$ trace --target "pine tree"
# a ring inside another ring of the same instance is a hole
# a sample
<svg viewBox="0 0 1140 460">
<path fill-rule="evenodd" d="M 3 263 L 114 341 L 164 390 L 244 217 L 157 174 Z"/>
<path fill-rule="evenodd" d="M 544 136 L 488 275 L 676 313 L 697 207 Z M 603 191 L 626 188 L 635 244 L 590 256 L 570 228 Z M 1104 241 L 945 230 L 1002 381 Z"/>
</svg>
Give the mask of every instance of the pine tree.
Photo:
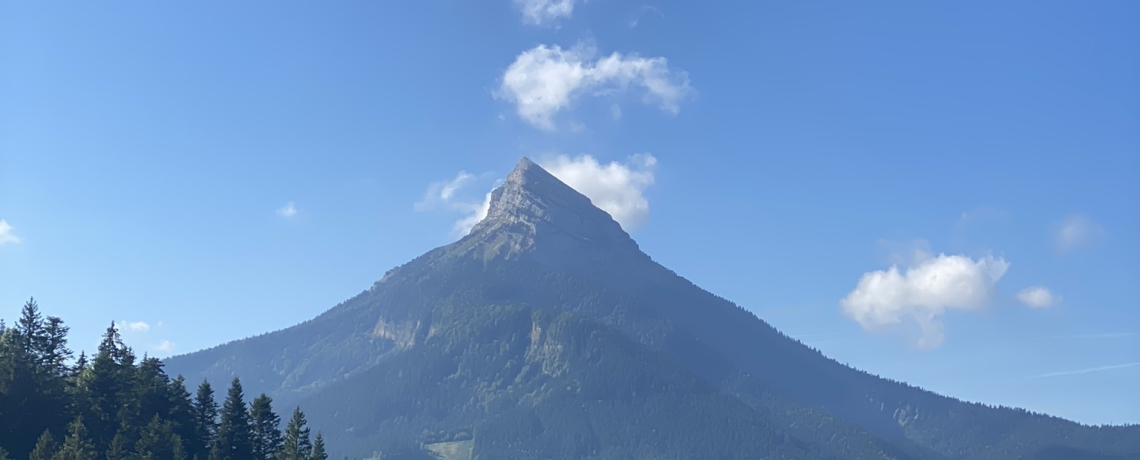
<svg viewBox="0 0 1140 460">
<path fill-rule="evenodd" d="M 108 448 L 105 453 L 106 460 L 127 460 L 130 455 L 127 437 L 120 429 L 113 438 Z"/>
<path fill-rule="evenodd" d="M 58 449 L 56 441 L 49 431 L 45 430 L 39 438 L 29 456 L 29 460 L 52 460 Z"/>
<path fill-rule="evenodd" d="M 328 456 L 326 452 L 322 434 L 318 432 L 318 433 L 313 444 L 312 452 L 310 456 L 310 460 L 328 460 Z"/>
<path fill-rule="evenodd" d="M 152 417 L 150 422 L 140 430 L 138 440 L 135 444 L 135 452 L 138 457 L 143 460 L 169 459 L 171 455 L 171 436 L 169 424 L 164 422 L 157 414 Z"/>
<path fill-rule="evenodd" d="M 198 438 L 192 398 L 185 385 L 185 380 L 181 375 L 170 381 L 166 394 L 169 399 L 167 403 L 167 413 L 163 415 L 171 424 L 171 431 L 180 437 L 184 450 L 188 456 L 198 442 Z"/>
<path fill-rule="evenodd" d="M 249 415 L 244 400 L 244 395 L 239 378 L 235 377 L 232 382 L 220 414 L 220 422 L 216 443 L 219 448 L 220 460 L 246 460 L 252 456 L 252 444 Z"/>
<path fill-rule="evenodd" d="M 84 425 L 81 417 L 77 417 L 69 427 L 69 433 L 62 447 L 54 458 L 57 460 L 96 460 L 96 451 L 93 444 L 88 435 L 87 429 Z"/>
<path fill-rule="evenodd" d="M 250 413 L 252 433 L 253 455 L 253 460 L 272 460 L 281 448 L 282 442 L 282 435 L 280 429 L 280 417 L 272 411 L 272 399 L 263 393 L 251 403 Z"/>
<path fill-rule="evenodd" d="M 176 433 L 171 436 L 171 445 L 170 449 L 171 455 L 171 460 L 187 460 L 187 456 L 182 437 Z"/>
<path fill-rule="evenodd" d="M 87 372 L 83 376 L 79 385 L 86 389 L 88 419 L 87 420 L 92 439 L 98 451 L 106 451 L 114 435 L 122 428 L 136 428 L 143 421 L 131 419 L 137 404 L 132 394 L 135 380 L 134 354 L 124 344 L 116 326 L 113 322 L 106 331 Z"/>
<path fill-rule="evenodd" d="M 191 451 L 201 459 L 211 458 L 211 450 L 215 443 L 218 427 L 218 417 L 219 407 L 215 399 L 215 394 L 209 382 L 204 380 L 198 387 L 193 408 L 193 413 L 196 435 L 195 439 L 197 443 L 191 447 Z"/>
<path fill-rule="evenodd" d="M 299 407 L 295 409 L 291 419 L 287 426 L 283 441 L 283 448 L 278 460 L 307 460 L 311 454 L 312 448 L 310 441 L 310 430 L 306 426 L 306 419 Z"/>
<path fill-rule="evenodd" d="M 7 450 L 0 446 L 0 460 L 12 460 Z M 4 325 L 2 320 L 0 320 L 0 334 L 3 334 Z"/>
</svg>

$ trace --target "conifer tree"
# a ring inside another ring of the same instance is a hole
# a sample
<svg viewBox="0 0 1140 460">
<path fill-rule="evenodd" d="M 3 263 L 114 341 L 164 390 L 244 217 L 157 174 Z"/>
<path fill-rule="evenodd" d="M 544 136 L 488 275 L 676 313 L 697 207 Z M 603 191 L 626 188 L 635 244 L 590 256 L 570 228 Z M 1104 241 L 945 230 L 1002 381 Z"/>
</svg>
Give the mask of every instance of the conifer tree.
<svg viewBox="0 0 1140 460">
<path fill-rule="evenodd" d="M 95 448 L 88 435 L 88 432 L 83 422 L 82 417 L 77 417 L 69 426 L 69 433 L 64 443 L 54 458 L 57 460 L 95 460 L 97 456 Z"/>
<path fill-rule="evenodd" d="M 29 456 L 29 460 L 52 460 L 58 449 L 56 441 L 49 431 L 45 430 L 39 438 Z"/>
<path fill-rule="evenodd" d="M 328 456 L 326 452 L 322 434 L 318 432 L 313 444 L 312 452 L 310 456 L 310 460 L 327 460 Z"/>
<path fill-rule="evenodd" d="M 126 460 L 130 457 L 128 441 L 122 430 L 119 430 L 112 439 L 111 443 L 105 453 L 106 460 Z"/>
<path fill-rule="evenodd" d="M 7 450 L 6 450 L 2 447 L 0 447 L 0 460 L 12 460 Z M 2 333 L 4 328 L 4 325 L 1 319 L 0 322 L 0 333 Z"/>
<path fill-rule="evenodd" d="M 294 411 L 285 431 L 283 442 L 283 448 L 278 460 L 307 460 L 311 454 L 312 448 L 310 441 L 310 431 L 306 424 L 307 423 L 303 413 L 298 406 Z"/>
<path fill-rule="evenodd" d="M 234 377 L 226 399 L 222 406 L 216 444 L 218 445 L 220 460 L 245 460 L 251 457 L 253 453 L 249 416 L 244 399 L 244 395 L 239 378 Z"/>
<path fill-rule="evenodd" d="M 202 459 L 211 458 L 211 450 L 215 443 L 218 426 L 218 417 L 219 407 L 216 401 L 214 392 L 209 382 L 204 380 L 198 387 L 193 408 L 193 415 L 195 423 L 196 439 L 196 444 L 192 446 L 192 451 Z"/>
<path fill-rule="evenodd" d="M 272 399 L 263 393 L 251 403 L 250 412 L 254 460 L 272 460 L 281 449 L 282 441 L 282 436 L 280 428 L 280 417 L 272 411 Z"/>
<path fill-rule="evenodd" d="M 145 460 L 151 460 L 168 459 L 171 455 L 171 435 L 169 429 L 169 424 L 165 422 L 156 414 L 147 425 L 140 430 L 138 440 L 135 444 L 135 452 L 138 458 Z"/>
<path fill-rule="evenodd" d="M 171 460 L 187 460 L 187 456 L 182 437 L 177 434 L 171 434 L 171 445 L 170 449 L 171 455 Z"/>
</svg>

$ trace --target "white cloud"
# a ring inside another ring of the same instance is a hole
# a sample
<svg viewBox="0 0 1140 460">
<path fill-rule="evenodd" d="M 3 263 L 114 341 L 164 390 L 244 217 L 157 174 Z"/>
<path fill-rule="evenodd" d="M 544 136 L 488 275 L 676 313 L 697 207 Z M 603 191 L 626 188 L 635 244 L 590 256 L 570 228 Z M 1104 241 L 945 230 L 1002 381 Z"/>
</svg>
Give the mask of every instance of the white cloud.
<svg viewBox="0 0 1140 460">
<path fill-rule="evenodd" d="M 160 343 L 154 346 L 154 350 L 158 352 L 167 354 L 172 353 L 175 349 L 175 344 L 168 340 L 162 340 Z"/>
<path fill-rule="evenodd" d="M 602 164 L 591 155 L 582 155 L 575 157 L 563 155 L 546 158 L 540 161 L 541 166 L 553 175 L 590 199 L 594 205 L 607 212 L 627 231 L 636 230 L 648 219 L 649 205 L 643 191 L 653 184 L 657 160 L 650 154 L 632 155 L 625 163 L 613 162 Z"/>
<path fill-rule="evenodd" d="M 620 105 L 616 103 L 611 105 L 611 116 L 615 121 L 619 121 L 622 117 L 622 110 Z"/>
<path fill-rule="evenodd" d="M 984 306 L 988 301 L 997 282 L 1007 271 L 1009 264 L 1002 258 L 986 257 L 975 260 L 966 256 L 940 254 L 906 269 L 905 274 L 894 264 L 890 269 L 864 273 L 854 290 L 841 301 L 842 312 L 856 321 L 866 330 L 878 330 L 886 328 L 899 328 L 916 332 L 916 345 L 920 348 L 934 348 L 940 346 L 944 339 L 941 317 L 948 309 L 973 310 Z"/>
<path fill-rule="evenodd" d="M 294 202 L 290 201 L 280 208 L 276 209 L 276 214 L 281 217 L 286 218 L 291 218 L 297 214 L 297 210 Z"/>
<path fill-rule="evenodd" d="M 124 322 L 119 323 L 126 329 L 133 332 L 138 332 L 145 333 L 150 331 L 151 327 L 149 324 L 143 321 L 128 322 L 124 321 Z"/>
<path fill-rule="evenodd" d="M 1057 249 L 1062 252 L 1068 252 L 1079 247 L 1088 245 L 1098 241 L 1104 236 L 1104 231 L 1101 226 L 1084 215 L 1080 214 L 1073 214 L 1068 216 L 1055 226 L 1054 235 L 1055 244 Z"/>
<path fill-rule="evenodd" d="M 4 220 L 0 218 L 0 246 L 7 244 L 19 244 L 22 240 L 12 232 L 12 227 Z"/>
<path fill-rule="evenodd" d="M 1056 296 L 1047 288 L 1043 286 L 1032 286 L 1018 292 L 1016 295 L 1018 301 L 1031 308 L 1043 308 L 1051 306 L 1061 301 L 1061 296 Z"/>
<path fill-rule="evenodd" d="M 686 72 L 669 69 L 667 60 L 661 57 L 649 58 L 615 53 L 595 60 L 596 50 L 591 46 L 580 44 L 568 49 L 554 46 L 539 45 L 520 54 L 504 73 L 495 96 L 514 104 L 518 115 L 529 124 L 544 130 L 555 130 L 553 115 L 571 106 L 577 97 L 588 93 L 595 96 L 606 96 L 621 93 L 633 85 L 644 89 L 643 102 L 675 115 L 679 111 L 679 103 L 692 92 Z"/>
<path fill-rule="evenodd" d="M 522 15 L 522 19 L 524 23 L 534 25 L 547 25 L 556 24 L 559 19 L 568 18 L 572 15 L 576 0 L 511 0 L 515 7 Z M 582 0 L 582 4 L 586 1 Z"/>
</svg>

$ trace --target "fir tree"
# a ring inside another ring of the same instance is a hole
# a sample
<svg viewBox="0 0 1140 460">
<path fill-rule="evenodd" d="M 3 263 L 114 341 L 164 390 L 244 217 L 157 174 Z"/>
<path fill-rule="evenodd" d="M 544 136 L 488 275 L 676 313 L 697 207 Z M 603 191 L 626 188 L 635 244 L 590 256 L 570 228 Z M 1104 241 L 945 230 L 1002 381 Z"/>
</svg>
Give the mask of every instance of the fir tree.
<svg viewBox="0 0 1140 460">
<path fill-rule="evenodd" d="M 310 460 L 328 460 L 328 456 L 326 452 L 322 434 L 318 433 L 314 441 L 311 455 L 310 456 Z"/>
<path fill-rule="evenodd" d="M 220 456 L 219 460 L 246 460 L 252 456 L 253 448 L 251 437 L 250 420 L 244 399 L 244 395 L 239 378 L 235 377 L 232 382 L 220 414 L 220 422 L 216 442 Z"/>
<path fill-rule="evenodd" d="M 195 440 L 196 444 L 190 447 L 199 458 L 211 458 L 211 450 L 215 443 L 218 427 L 218 416 L 219 408 L 215 398 L 215 394 L 209 382 L 203 381 L 198 387 L 193 407 L 193 413 L 196 435 Z"/>
<path fill-rule="evenodd" d="M 106 460 L 128 460 L 130 455 L 127 437 L 120 429 L 113 438 L 108 448 L 105 453 Z"/>
<path fill-rule="evenodd" d="M 52 460 L 56 453 L 58 448 L 55 438 L 51 435 L 50 431 L 45 430 L 39 438 L 29 456 L 29 460 Z"/>
<path fill-rule="evenodd" d="M 281 448 L 282 442 L 282 435 L 280 429 L 280 417 L 272 411 L 272 399 L 263 393 L 252 402 L 250 410 L 253 450 L 253 460 L 272 460 Z"/>
<path fill-rule="evenodd" d="M 171 455 L 171 460 L 187 460 L 187 456 L 182 437 L 177 434 L 171 434 L 171 445 L 170 449 Z"/>
<path fill-rule="evenodd" d="M 304 415 L 300 408 L 295 409 L 285 431 L 283 442 L 283 448 L 278 460 L 307 460 L 311 454 L 312 448 L 310 441 L 310 432 Z"/>
<path fill-rule="evenodd" d="M 96 460 L 96 451 L 94 446 L 88 435 L 88 432 L 83 422 L 82 417 L 78 417 L 69 425 L 69 433 L 64 443 L 55 457 L 56 460 Z"/>
</svg>

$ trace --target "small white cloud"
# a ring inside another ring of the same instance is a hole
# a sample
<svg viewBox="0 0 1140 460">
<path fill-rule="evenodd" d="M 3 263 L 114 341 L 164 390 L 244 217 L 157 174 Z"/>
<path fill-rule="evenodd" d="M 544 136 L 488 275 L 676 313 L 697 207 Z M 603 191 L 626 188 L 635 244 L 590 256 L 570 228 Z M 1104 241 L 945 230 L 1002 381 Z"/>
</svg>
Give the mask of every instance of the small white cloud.
<svg viewBox="0 0 1140 460">
<path fill-rule="evenodd" d="M 613 162 L 602 164 L 591 155 L 582 155 L 575 157 L 561 155 L 542 159 L 539 164 L 554 176 L 590 199 L 594 205 L 610 214 L 626 231 L 634 231 L 647 221 L 650 206 L 643 192 L 654 183 L 657 159 L 648 153 L 631 156 L 625 163 Z"/>
<path fill-rule="evenodd" d="M 145 333 L 150 331 L 151 327 L 149 324 L 143 321 L 136 321 L 134 322 L 125 322 L 121 323 L 126 329 L 134 332 L 138 332 Z"/>
<path fill-rule="evenodd" d="M 297 214 L 297 210 L 294 202 L 290 201 L 283 206 L 277 209 L 276 212 L 277 215 L 284 218 L 291 218 Z"/>
<path fill-rule="evenodd" d="M 0 218 L 0 246 L 7 244 L 19 244 L 22 240 L 12 232 L 12 227 L 4 220 Z"/>
<path fill-rule="evenodd" d="M 162 340 L 160 343 L 154 346 L 154 350 L 158 352 L 168 354 L 172 353 L 175 349 L 175 344 L 168 340 Z"/>
<path fill-rule="evenodd" d="M 937 348 L 944 340 L 943 325 L 940 318 L 948 309 L 971 310 L 978 309 L 987 303 L 997 282 L 1007 271 L 1010 264 L 1003 259 L 989 256 L 975 260 L 966 256 L 941 254 L 900 272 L 899 267 L 865 273 L 859 281 L 855 289 L 840 302 L 844 313 L 869 331 L 900 327 L 915 334 L 918 348 Z"/>
<path fill-rule="evenodd" d="M 1056 296 L 1047 288 L 1043 286 L 1032 286 L 1018 292 L 1016 295 L 1018 301 L 1031 308 L 1043 308 L 1051 306 L 1061 301 L 1061 296 Z"/>
<path fill-rule="evenodd" d="M 1054 235 L 1054 240 L 1056 248 L 1063 253 L 1098 242 L 1104 236 L 1104 231 L 1101 226 L 1084 215 L 1080 214 L 1073 214 L 1068 216 L 1055 226 Z"/>
<path fill-rule="evenodd" d="M 615 103 L 611 105 L 611 116 L 615 121 L 619 121 L 622 117 L 622 110 L 620 104 Z"/>
<path fill-rule="evenodd" d="M 558 20 L 571 17 L 576 1 L 574 0 L 512 0 L 512 2 L 522 15 L 522 19 L 524 23 L 534 25 L 552 25 L 557 24 Z"/>
<path fill-rule="evenodd" d="M 687 73 L 670 69 L 665 57 L 645 58 L 634 55 L 623 55 L 617 52 L 595 60 L 596 50 L 591 46 L 580 44 L 568 49 L 554 46 L 539 45 L 520 54 L 504 73 L 495 97 L 514 104 L 518 115 L 526 122 L 538 128 L 550 131 L 556 130 L 552 116 L 572 105 L 575 99 L 584 94 L 602 97 L 618 94 L 633 86 L 643 88 L 643 102 L 655 106 L 669 113 L 676 114 L 683 99 L 692 93 Z"/>
</svg>

